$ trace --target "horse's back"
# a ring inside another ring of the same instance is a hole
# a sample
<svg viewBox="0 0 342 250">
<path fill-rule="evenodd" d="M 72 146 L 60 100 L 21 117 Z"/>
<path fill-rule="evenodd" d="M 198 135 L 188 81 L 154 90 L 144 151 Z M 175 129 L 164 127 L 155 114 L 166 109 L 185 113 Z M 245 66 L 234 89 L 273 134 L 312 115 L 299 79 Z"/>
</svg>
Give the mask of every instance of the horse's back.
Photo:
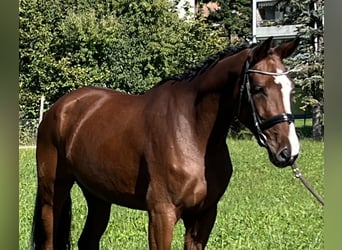
<svg viewBox="0 0 342 250">
<path fill-rule="evenodd" d="M 67 144 L 69 138 L 82 127 L 89 131 L 96 130 L 96 126 L 104 126 L 104 128 L 108 127 L 109 121 L 111 119 L 116 119 L 116 123 L 112 124 L 113 125 L 124 121 L 121 119 L 124 115 L 128 119 L 130 115 L 140 105 L 134 105 L 138 96 L 133 96 L 109 89 L 92 87 L 83 87 L 67 94 L 58 99 L 44 115 L 43 121 L 40 125 L 41 130 L 50 130 L 46 128 L 52 129 L 56 140 L 60 142 L 62 138 Z"/>
<path fill-rule="evenodd" d="M 37 153 L 46 154 L 45 147 L 54 147 L 58 152 L 59 161 L 65 163 L 78 182 L 87 187 L 94 193 L 98 193 L 103 199 L 120 202 L 115 194 L 127 194 L 127 196 L 135 196 L 140 192 L 144 192 L 144 188 L 135 191 L 135 185 L 130 184 L 147 173 L 138 173 L 142 162 L 143 132 L 142 110 L 144 105 L 141 96 L 134 96 L 108 89 L 100 88 L 86 87 L 74 91 L 60 98 L 45 114 L 39 128 L 37 146 Z M 140 207 L 139 203 L 130 205 Z"/>
</svg>

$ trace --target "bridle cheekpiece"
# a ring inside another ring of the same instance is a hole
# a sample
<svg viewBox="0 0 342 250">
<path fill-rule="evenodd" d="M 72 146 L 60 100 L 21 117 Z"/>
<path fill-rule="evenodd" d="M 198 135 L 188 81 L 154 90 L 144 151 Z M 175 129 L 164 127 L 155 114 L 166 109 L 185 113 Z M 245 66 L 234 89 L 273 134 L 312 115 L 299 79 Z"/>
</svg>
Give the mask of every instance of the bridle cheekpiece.
<svg viewBox="0 0 342 250">
<path fill-rule="evenodd" d="M 271 72 L 253 69 L 250 69 L 248 60 L 246 63 L 243 80 L 240 90 L 240 97 L 238 109 L 237 117 L 239 117 L 241 109 L 242 98 L 244 90 L 246 90 L 247 96 L 247 101 L 251 107 L 254 124 L 257 132 L 257 140 L 260 146 L 267 147 L 266 141 L 267 139 L 263 131 L 267 130 L 277 124 L 282 122 L 286 122 L 290 123 L 294 121 L 294 116 L 289 113 L 284 113 L 274 116 L 262 121 L 256 110 L 253 99 L 252 99 L 250 82 L 249 79 L 249 73 L 255 73 L 273 76 L 278 76 L 285 75 L 289 73 L 288 71 L 284 72 Z"/>
</svg>

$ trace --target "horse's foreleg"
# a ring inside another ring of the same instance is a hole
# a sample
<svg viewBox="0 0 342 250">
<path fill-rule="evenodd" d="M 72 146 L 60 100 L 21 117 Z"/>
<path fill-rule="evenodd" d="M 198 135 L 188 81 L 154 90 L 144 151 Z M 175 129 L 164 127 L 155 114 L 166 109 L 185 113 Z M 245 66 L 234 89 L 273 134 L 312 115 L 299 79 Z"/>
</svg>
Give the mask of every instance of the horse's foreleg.
<svg viewBox="0 0 342 250">
<path fill-rule="evenodd" d="M 86 199 L 88 207 L 88 213 L 85 225 L 79 240 L 78 242 L 78 246 L 80 250 L 84 249 L 91 250 L 99 250 L 100 241 L 101 237 L 105 230 L 107 226 L 110 217 L 111 203 L 106 202 L 103 200 L 98 198 L 83 188 L 82 190 Z"/>
<path fill-rule="evenodd" d="M 184 240 L 184 250 L 200 250 L 204 249 L 208 241 L 209 237 L 215 222 L 217 213 L 217 206 L 215 206 L 198 216 L 193 215 L 189 214 L 183 217 L 184 224 L 186 229 Z"/>
<path fill-rule="evenodd" d="M 159 204 L 152 207 L 149 211 L 149 244 L 150 250 L 167 250 L 171 249 L 171 244 L 173 232 L 174 227 L 178 219 L 175 207 L 171 204 Z"/>
</svg>

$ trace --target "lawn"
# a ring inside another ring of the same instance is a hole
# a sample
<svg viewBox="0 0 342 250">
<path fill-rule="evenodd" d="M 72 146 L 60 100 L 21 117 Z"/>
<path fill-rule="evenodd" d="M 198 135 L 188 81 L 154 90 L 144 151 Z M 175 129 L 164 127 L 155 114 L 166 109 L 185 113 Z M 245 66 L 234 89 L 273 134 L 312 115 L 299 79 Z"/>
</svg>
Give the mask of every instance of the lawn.
<svg viewBox="0 0 342 250">
<path fill-rule="evenodd" d="M 223 249 L 272 249 L 276 250 L 283 249 L 295 250 L 302 249 L 323 249 L 323 208 L 293 175 L 290 168 L 278 169 L 269 162 L 266 151 L 258 146 L 255 140 L 230 140 L 228 142 L 234 167 L 234 171 L 231 181 L 227 190 L 219 203 L 217 219 L 206 249 L 214 250 Z M 109 225 L 101 241 L 101 249 L 137 250 L 148 249 L 147 236 L 147 212 L 133 210 L 113 205 Z M 34 149 L 19 149 L 19 156 L 19 243 L 20 249 L 29 249 L 31 225 L 36 188 L 36 179 Z M 323 195 L 324 190 L 323 185 L 324 166 L 323 159 L 324 143 L 303 138 L 301 152 L 297 163 L 306 178 L 319 194 Z M 86 208 L 85 201 L 78 187 L 74 186 L 72 191 L 73 207 L 72 238 L 73 249 L 77 249 L 77 241 L 84 223 L 86 215 Z M 183 226 L 180 220 L 175 229 L 172 249 L 178 250 L 183 248 Z"/>
</svg>

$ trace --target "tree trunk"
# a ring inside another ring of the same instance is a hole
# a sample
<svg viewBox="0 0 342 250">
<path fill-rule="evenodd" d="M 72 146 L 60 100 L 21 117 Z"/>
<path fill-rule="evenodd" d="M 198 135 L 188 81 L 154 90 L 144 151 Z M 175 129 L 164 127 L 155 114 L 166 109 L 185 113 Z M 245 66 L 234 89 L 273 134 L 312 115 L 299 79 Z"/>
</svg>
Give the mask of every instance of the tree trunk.
<svg viewBox="0 0 342 250">
<path fill-rule="evenodd" d="M 313 105 L 313 109 L 312 126 L 312 134 L 314 139 L 317 140 L 321 140 L 323 137 L 322 117 L 322 106 L 320 103 Z"/>
</svg>

